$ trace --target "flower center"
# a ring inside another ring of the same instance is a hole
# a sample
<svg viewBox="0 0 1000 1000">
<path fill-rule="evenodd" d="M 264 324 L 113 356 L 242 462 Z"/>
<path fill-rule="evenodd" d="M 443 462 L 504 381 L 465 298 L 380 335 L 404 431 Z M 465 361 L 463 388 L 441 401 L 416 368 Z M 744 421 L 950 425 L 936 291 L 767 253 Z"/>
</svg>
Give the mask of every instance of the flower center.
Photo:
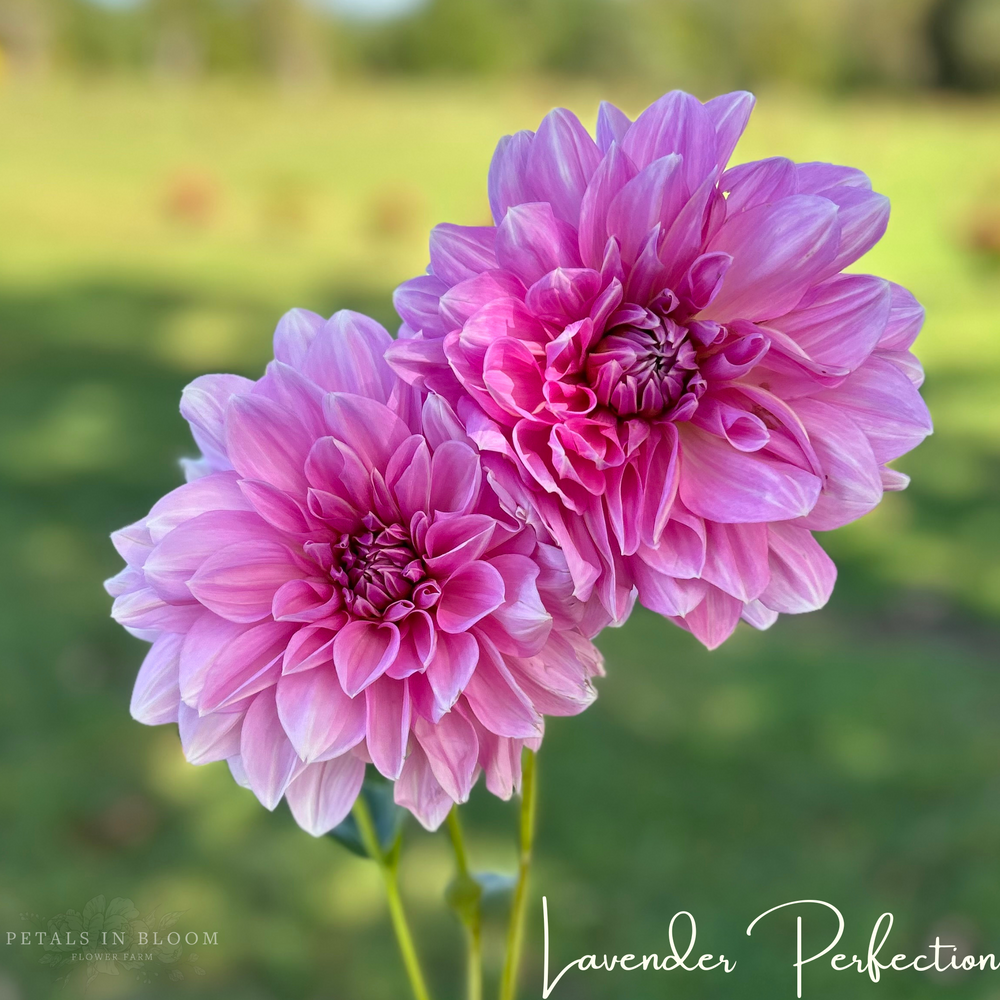
<svg viewBox="0 0 1000 1000">
<path fill-rule="evenodd" d="M 346 609 L 360 617 L 397 619 L 415 608 L 425 609 L 436 603 L 439 595 L 438 585 L 427 577 L 426 567 L 413 548 L 409 531 L 401 524 L 383 525 L 373 513 L 364 518 L 364 529 L 361 533 L 343 534 L 333 545 L 333 564 L 330 570 L 331 580 L 340 587 Z"/>
<path fill-rule="evenodd" d="M 699 370 L 697 346 L 686 327 L 655 311 L 638 307 L 626 307 L 611 317 L 607 331 L 588 354 L 585 370 L 589 382 L 599 402 L 622 416 L 642 415 L 648 417 L 663 415 L 675 420 L 689 419 L 707 385 Z"/>
</svg>

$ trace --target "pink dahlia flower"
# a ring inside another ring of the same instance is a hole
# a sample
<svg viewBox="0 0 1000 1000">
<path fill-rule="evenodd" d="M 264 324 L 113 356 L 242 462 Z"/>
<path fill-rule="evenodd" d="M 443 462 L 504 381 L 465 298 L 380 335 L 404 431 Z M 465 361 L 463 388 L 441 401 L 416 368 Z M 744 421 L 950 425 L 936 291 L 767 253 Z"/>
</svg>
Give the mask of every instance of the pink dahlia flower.
<svg viewBox="0 0 1000 1000">
<path fill-rule="evenodd" d="M 634 597 L 716 647 L 741 619 L 765 629 L 779 614 L 809 611 L 827 602 L 836 569 L 810 533 L 844 525 L 876 507 L 884 490 L 902 489 L 907 478 L 886 465 L 927 436 L 931 423 L 918 391 L 922 369 L 909 351 L 924 313 L 909 291 L 875 276 L 845 273 L 884 233 L 890 208 L 861 172 L 847 167 L 774 158 L 725 169 L 754 105 L 752 95 L 734 92 L 703 104 L 688 94 L 672 91 L 632 121 L 608 103 L 600 106 L 596 141 L 566 109 L 550 113 L 537 130 L 502 138 L 490 168 L 489 191 L 495 227 L 438 226 L 431 235 L 429 272 L 400 286 L 394 299 L 403 324 L 388 360 L 404 378 L 446 396 L 511 493 L 520 496 L 564 550 L 581 601 L 596 593 L 614 619 L 623 620 Z"/>
<path fill-rule="evenodd" d="M 109 582 L 115 620 L 153 644 L 140 670 L 132 701 L 132 715 L 145 724 L 177 723 L 185 755 L 194 764 L 227 758 L 235 776 L 272 810 L 284 795 L 299 825 L 318 836 L 343 820 L 361 787 L 367 762 L 395 783 L 395 799 L 433 829 L 454 802 L 465 801 L 481 770 L 492 793 L 507 798 L 518 783 L 521 746 L 538 746 L 544 714 L 575 714 L 595 698 L 590 678 L 601 672 L 601 656 L 579 628 L 585 609 L 576 599 L 559 549 L 538 539 L 534 529 L 504 513 L 482 471 L 478 454 L 445 400 L 420 394 L 393 374 L 382 357 L 391 337 L 376 323 L 358 314 L 339 312 L 329 321 L 297 309 L 283 318 L 274 336 L 275 359 L 259 382 L 227 374 L 200 377 L 185 389 L 181 406 L 204 457 L 188 466 L 189 481 L 156 503 L 146 518 L 112 536 L 128 566 Z"/>
</svg>

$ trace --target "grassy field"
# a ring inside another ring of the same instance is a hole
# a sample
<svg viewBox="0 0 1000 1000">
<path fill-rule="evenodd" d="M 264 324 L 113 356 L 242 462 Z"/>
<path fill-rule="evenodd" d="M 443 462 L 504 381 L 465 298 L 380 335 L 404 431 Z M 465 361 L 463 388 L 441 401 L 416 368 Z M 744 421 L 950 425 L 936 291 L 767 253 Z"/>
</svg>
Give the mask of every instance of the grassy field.
<svg viewBox="0 0 1000 1000">
<path fill-rule="evenodd" d="M 424 267 L 427 228 L 436 221 L 485 222 L 485 173 L 495 140 L 562 102 L 591 123 L 599 95 L 588 87 L 385 86 L 312 93 L 211 89 L 163 90 L 124 84 L 0 90 L 0 552 L 5 568 L 0 621 L 0 931 L 22 928 L 21 914 L 53 915 L 100 895 L 130 897 L 142 912 L 187 910 L 189 924 L 218 930 L 220 943 L 140 984 L 127 972 L 95 978 L 87 996 L 396 1000 L 403 992 L 374 872 L 330 843 L 301 835 L 283 807 L 270 816 L 217 765 L 196 769 L 183 763 L 175 733 L 131 723 L 126 702 L 143 647 L 111 624 L 100 580 L 117 569 L 107 532 L 139 516 L 179 479 L 174 459 L 192 450 L 175 405 L 183 383 L 204 370 L 261 371 L 276 318 L 289 306 L 362 308 L 391 324 L 391 287 Z M 602 640 L 610 667 L 598 704 L 582 718 L 552 724 L 544 753 L 539 892 L 546 891 L 559 929 L 555 955 L 662 950 L 673 911 L 694 910 L 709 950 L 732 952 L 744 964 L 738 988 L 717 975 L 628 978 L 629 999 L 792 996 L 790 926 L 748 948 L 743 928 L 756 913 L 791 897 L 835 900 L 848 917 L 847 951 L 865 948 L 874 917 L 893 909 L 899 950 L 915 952 L 939 931 L 988 951 L 1000 949 L 1000 680 L 994 671 L 1000 616 L 1000 105 L 818 101 L 764 94 L 737 157 L 778 155 L 855 164 L 894 202 L 889 234 L 862 266 L 910 286 L 929 309 L 920 350 L 938 433 L 900 465 L 915 481 L 860 523 L 824 539 L 843 567 L 830 609 L 761 634 L 742 632 L 711 656 L 684 634 L 644 612 Z M 438 903 L 450 871 L 445 841 L 413 831 L 404 876 L 441 997 L 458 997 L 451 957 L 459 933 Z M 875 984 L 815 973 L 813 997 L 996 997 L 988 974 L 940 983 L 909 972 Z M 477 794 L 469 816 L 477 866 L 510 866 L 511 809 Z M 0 999 L 57 996 L 40 950 L 0 948 Z M 620 973 L 566 979 L 561 995 L 587 1000 L 625 995 Z M 537 903 L 529 938 L 529 975 L 538 976 L 541 943 Z M 652 95 L 614 94 L 633 113 Z M 501 943 L 494 927 L 487 956 L 494 963 Z M 82 996 L 82 969 L 67 990 Z"/>
</svg>

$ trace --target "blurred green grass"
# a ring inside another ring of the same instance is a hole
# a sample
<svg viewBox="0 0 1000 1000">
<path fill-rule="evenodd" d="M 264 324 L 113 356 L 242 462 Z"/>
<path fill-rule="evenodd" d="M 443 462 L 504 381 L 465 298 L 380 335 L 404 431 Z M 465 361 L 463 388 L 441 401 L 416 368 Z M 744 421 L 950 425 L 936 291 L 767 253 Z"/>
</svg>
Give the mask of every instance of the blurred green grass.
<svg viewBox="0 0 1000 1000">
<path fill-rule="evenodd" d="M 144 648 L 112 624 L 100 581 L 118 568 L 106 533 L 138 517 L 180 478 L 175 459 L 193 450 L 176 408 L 181 386 L 207 369 L 259 374 L 276 320 L 287 307 L 359 308 L 392 325 L 391 287 L 425 266 L 427 228 L 436 221 L 485 222 L 485 172 L 498 135 L 535 124 L 549 107 L 563 102 L 591 124 L 599 95 L 591 86 L 390 83 L 293 94 L 216 85 L 182 89 L 123 82 L 0 89 L 0 554 L 4 567 L 0 630 L 0 930 L 19 929 L 22 912 L 57 913 L 102 893 L 189 912 L 192 923 L 219 930 L 220 947 L 198 955 L 206 977 L 159 985 L 103 975 L 88 996 L 397 999 L 404 990 L 373 871 L 332 844 L 299 833 L 282 805 L 272 817 L 232 783 L 224 765 L 189 768 L 170 729 L 148 730 L 128 719 L 128 693 Z M 646 612 L 602 639 L 610 667 L 597 705 L 580 719 L 553 721 L 543 754 L 540 862 L 536 888 L 553 906 L 555 962 L 587 952 L 664 951 L 667 922 L 676 909 L 694 910 L 708 949 L 742 961 L 738 986 L 710 973 L 664 984 L 656 976 L 578 975 L 558 987 L 566 997 L 773 996 L 791 988 L 789 930 L 748 947 L 743 928 L 755 914 L 789 898 L 829 898 L 848 915 L 848 947 L 862 949 L 879 912 L 896 911 L 899 948 L 914 953 L 942 926 L 986 951 L 1000 947 L 1000 680 L 994 671 L 1000 613 L 1000 312 L 1000 104 L 874 100 L 830 103 L 778 93 L 763 96 L 737 157 L 784 155 L 860 165 L 894 204 L 885 241 L 860 265 L 910 286 L 929 310 L 919 346 L 938 433 L 899 465 L 915 482 L 860 523 L 823 539 L 842 566 L 831 608 L 760 634 L 742 631 L 714 655 Z M 438 902 L 450 869 L 444 841 L 412 830 L 405 884 L 441 997 L 457 997 L 459 932 Z M 483 867 L 512 864 L 513 810 L 478 793 L 469 809 L 474 860 Z M 54 997 L 51 974 L 31 950 L 0 949 L 0 998 Z M 862 984 L 816 973 L 814 996 L 931 997 L 943 984 L 909 974 Z M 988 977 L 947 982 L 953 996 L 990 1000 Z M 537 897 L 529 937 L 529 975 L 538 983 L 541 938 Z M 626 90 L 613 96 L 634 113 L 653 95 Z M 495 926 L 486 953 L 495 967 L 501 942 Z"/>
</svg>

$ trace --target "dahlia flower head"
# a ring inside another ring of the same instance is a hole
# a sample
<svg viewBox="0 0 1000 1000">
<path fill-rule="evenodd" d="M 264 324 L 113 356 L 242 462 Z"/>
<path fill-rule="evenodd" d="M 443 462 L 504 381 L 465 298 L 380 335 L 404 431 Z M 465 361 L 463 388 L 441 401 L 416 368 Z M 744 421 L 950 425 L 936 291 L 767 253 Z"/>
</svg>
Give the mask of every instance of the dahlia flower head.
<svg viewBox="0 0 1000 1000">
<path fill-rule="evenodd" d="M 562 552 L 533 528 L 504 511 L 481 466 L 479 454 L 446 400 L 417 391 L 394 375 L 382 357 L 392 338 L 376 322 L 345 311 L 328 320 L 299 309 L 281 319 L 274 338 L 274 359 L 258 382 L 234 375 L 203 375 L 184 389 L 181 407 L 203 456 L 187 463 L 188 482 L 158 501 L 147 517 L 111 536 L 127 567 L 108 582 L 115 620 L 152 645 L 135 682 L 131 714 L 145 724 L 177 723 L 185 756 L 194 764 L 227 759 L 235 777 L 272 810 L 284 795 L 298 824 L 317 836 L 344 819 L 360 790 L 367 763 L 395 782 L 394 797 L 430 829 L 439 826 L 453 803 L 464 801 L 482 771 L 490 792 L 508 798 L 519 783 L 522 746 L 538 747 L 545 715 L 580 713 L 596 696 L 590 679 L 603 671 L 600 655 L 588 639 L 608 618 L 577 600 Z"/>
<path fill-rule="evenodd" d="M 845 525 L 875 508 L 885 491 L 902 489 L 908 478 L 887 466 L 931 432 L 930 418 L 918 391 L 923 372 L 909 349 L 921 326 L 924 311 L 907 289 L 877 277 L 843 271 L 881 239 L 890 207 L 856 168 L 771 158 L 725 169 L 752 110 L 753 95 L 733 92 L 703 104 L 688 94 L 672 91 L 633 121 L 607 102 L 601 105 L 594 139 L 569 110 L 553 110 L 538 127 L 500 140 L 488 176 L 494 227 L 437 226 L 431 235 L 429 271 L 397 288 L 394 301 L 403 323 L 387 359 L 402 377 L 449 400 L 497 479 L 564 549 L 579 600 L 596 594 L 614 620 L 623 621 L 635 599 L 687 629 L 710 648 L 722 643 L 741 619 L 761 629 L 780 614 L 810 611 L 828 601 L 836 568 L 810 533 Z"/>
</svg>

